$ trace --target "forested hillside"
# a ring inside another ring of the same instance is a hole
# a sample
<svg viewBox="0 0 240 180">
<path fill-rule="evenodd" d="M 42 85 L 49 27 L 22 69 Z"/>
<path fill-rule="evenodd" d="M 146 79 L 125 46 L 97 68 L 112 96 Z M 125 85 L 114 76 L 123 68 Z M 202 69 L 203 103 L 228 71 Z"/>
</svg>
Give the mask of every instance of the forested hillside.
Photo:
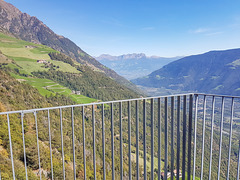
<svg viewBox="0 0 240 180">
<path fill-rule="evenodd" d="M 240 95 L 240 90 L 239 86 L 240 82 L 240 49 L 229 49 L 231 50 L 216 51 L 212 51 L 202 54 L 185 57 L 169 64 L 160 69 L 153 72 L 147 76 L 133 80 L 132 80 L 135 84 L 147 87 L 160 88 L 167 90 L 178 92 L 192 92 L 209 93 L 231 95 Z"/>
<path fill-rule="evenodd" d="M 102 72 L 94 71 L 85 65 L 78 63 L 69 57 L 48 47 L 31 43 L 14 38 L 1 33 L 0 34 L 0 51 L 1 56 L 0 61 L 0 66 L 12 69 L 12 76 L 22 81 L 30 84 L 38 88 L 40 93 L 43 95 L 54 95 L 58 93 L 68 96 L 77 103 L 81 103 L 81 100 L 86 96 L 93 99 L 85 99 L 82 103 L 91 102 L 97 99 L 100 100 L 108 100 L 129 98 L 138 97 L 139 95 L 126 87 L 118 83 L 114 80 L 106 76 Z M 77 94 L 72 92 L 78 92 Z"/>
</svg>

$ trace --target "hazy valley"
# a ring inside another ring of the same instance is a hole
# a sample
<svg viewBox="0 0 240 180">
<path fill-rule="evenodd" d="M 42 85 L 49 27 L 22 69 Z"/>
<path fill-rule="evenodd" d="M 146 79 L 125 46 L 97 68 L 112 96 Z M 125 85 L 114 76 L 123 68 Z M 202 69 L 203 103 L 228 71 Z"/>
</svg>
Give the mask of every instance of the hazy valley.
<svg viewBox="0 0 240 180">
<path fill-rule="evenodd" d="M 115 71 L 120 75 L 124 77 L 129 80 L 141 77 L 147 75 L 156 70 L 171 62 L 181 58 L 181 57 L 166 58 L 162 57 L 154 56 L 146 56 L 145 54 L 141 53 L 139 54 L 135 53 L 133 54 L 128 54 L 119 56 L 103 55 L 96 57 L 96 59 L 107 67 L 114 70 Z"/>
</svg>

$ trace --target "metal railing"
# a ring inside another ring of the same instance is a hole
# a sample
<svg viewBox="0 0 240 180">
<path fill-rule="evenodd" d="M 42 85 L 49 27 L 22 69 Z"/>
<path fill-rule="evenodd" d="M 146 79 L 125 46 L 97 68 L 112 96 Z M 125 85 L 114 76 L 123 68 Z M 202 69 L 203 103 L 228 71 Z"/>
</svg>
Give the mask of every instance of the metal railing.
<svg viewBox="0 0 240 180">
<path fill-rule="evenodd" d="M 11 160 L 11 170 L 13 179 L 16 179 L 15 169 L 15 165 L 17 161 L 14 157 L 14 144 L 11 138 L 17 130 L 10 127 L 19 120 L 15 117 L 20 117 L 23 154 L 23 158 L 21 161 L 24 166 L 25 179 L 29 179 L 28 171 L 34 167 L 29 167 L 28 156 L 26 152 L 26 129 L 25 116 L 32 115 L 35 122 L 27 129 L 34 129 L 36 134 L 38 163 L 38 167 L 37 176 L 41 179 L 56 179 L 54 172 L 54 156 L 60 153 L 62 162 L 62 179 L 134 179 L 175 179 L 199 179 L 239 179 L 240 149 L 240 97 L 202 94 L 191 94 L 174 95 L 123 100 L 44 108 L 18 111 L 0 112 L 0 121 L 7 122 L 8 136 L 9 147 L 5 148 L 9 150 L 9 157 Z M 43 165 L 41 161 L 41 156 L 40 145 L 46 144 L 49 151 L 49 161 L 50 167 L 46 170 L 48 174 L 43 176 Z M 72 149 L 70 162 L 66 160 L 65 148 L 64 144 L 66 139 L 64 129 L 68 131 L 70 127 L 71 131 L 66 135 L 71 138 Z M 56 136 L 56 127 L 54 123 L 60 123 L 61 146 L 53 145 L 52 135 Z M 66 170 L 71 162 L 72 164 L 72 175 L 66 174 Z M 82 173 L 82 177 L 76 170 L 83 166 Z M 87 169 L 91 170 L 93 176 L 89 177 Z M 0 169 L 0 177 L 4 173 L 4 169 Z M 39 131 L 44 137 L 39 137 Z M 40 131 L 38 126 L 43 126 Z M 48 135 L 48 145 L 46 140 Z M 82 158 L 78 153 L 82 153 Z M 92 159 L 91 163 L 87 160 Z M 88 153 L 92 150 L 92 154 Z"/>
</svg>

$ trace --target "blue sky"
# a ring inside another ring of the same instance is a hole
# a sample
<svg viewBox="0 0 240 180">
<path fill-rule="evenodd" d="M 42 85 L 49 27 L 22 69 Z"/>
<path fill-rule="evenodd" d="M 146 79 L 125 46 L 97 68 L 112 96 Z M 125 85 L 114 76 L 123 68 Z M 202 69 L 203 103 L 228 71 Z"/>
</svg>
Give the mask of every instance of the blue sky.
<svg viewBox="0 0 240 180">
<path fill-rule="evenodd" d="M 103 54 L 119 55 L 130 53 L 144 53 L 148 55 L 156 55 L 164 57 L 180 56 L 185 55 L 197 54 L 213 50 L 219 50 L 235 48 L 240 48 L 240 0 L 83 0 L 21 0 L 6 0 L 14 5 L 22 11 L 38 18 L 58 34 L 69 38 L 85 51 L 91 55 L 96 56 Z"/>
</svg>

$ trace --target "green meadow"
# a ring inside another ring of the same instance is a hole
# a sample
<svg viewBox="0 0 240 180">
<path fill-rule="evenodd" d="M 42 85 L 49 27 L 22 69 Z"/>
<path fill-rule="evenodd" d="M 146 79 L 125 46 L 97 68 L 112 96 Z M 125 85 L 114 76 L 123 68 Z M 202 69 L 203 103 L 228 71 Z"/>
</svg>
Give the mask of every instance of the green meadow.
<svg viewBox="0 0 240 180">
<path fill-rule="evenodd" d="M 53 64 L 54 68 L 59 71 L 75 73 L 81 73 L 74 67 L 73 67 L 69 64 L 59 61 L 51 60 L 48 54 L 51 52 L 56 52 L 56 51 L 48 47 L 43 45 L 35 44 L 17 39 L 12 37 L 7 36 L 1 33 L 0 34 L 0 49 L 3 55 L 4 55 L 10 59 L 14 60 L 14 61 L 16 65 L 14 66 L 13 67 L 10 63 L 8 67 L 14 68 L 18 68 L 22 73 L 29 74 L 34 71 L 42 71 L 47 70 L 51 67 L 47 67 L 44 63 L 38 63 L 37 60 L 44 60 L 50 64 Z"/>
<path fill-rule="evenodd" d="M 31 72 L 38 71 L 44 71 L 50 69 L 47 67 L 45 67 L 45 65 L 41 63 L 37 63 L 37 60 L 35 59 L 30 59 L 22 57 L 12 57 L 11 55 L 11 59 L 13 59 L 16 63 L 17 65 L 21 67 L 20 71 L 21 70 L 28 74 L 31 74 Z M 55 65 L 56 69 L 57 70 L 65 72 L 78 73 L 80 72 L 75 68 L 73 67 L 69 64 L 59 61 L 51 60 L 46 61 L 49 62 Z"/>
<path fill-rule="evenodd" d="M 51 68 L 42 63 L 38 63 L 37 60 L 45 60 L 48 64 L 52 64 L 53 67 L 57 70 L 65 72 L 80 73 L 77 69 L 69 64 L 59 61 L 51 60 L 48 54 L 51 52 L 57 52 L 49 47 L 43 45 L 35 44 L 17 39 L 13 37 L 10 37 L 0 33 L 0 49 L 1 53 L 0 63 L 8 63 L 8 67 L 12 69 L 18 69 L 21 74 L 26 74 L 31 75 L 31 72 L 38 71 L 45 71 Z M 87 96 L 73 94 L 70 89 L 58 84 L 51 80 L 31 77 L 31 76 L 26 77 L 18 75 L 11 73 L 11 75 L 19 81 L 27 83 L 36 88 L 40 93 L 42 95 L 47 97 L 56 95 L 57 93 L 63 95 L 70 97 L 73 101 L 79 104 L 95 102 L 97 101 L 96 99 L 85 97 Z"/>
<path fill-rule="evenodd" d="M 92 98 L 86 97 L 87 96 L 73 94 L 71 90 L 63 86 L 58 84 L 53 81 L 46 79 L 37 78 L 29 77 L 25 77 L 17 75 L 13 73 L 10 74 L 19 81 L 21 82 L 25 82 L 29 84 L 35 88 L 39 91 L 41 95 L 45 96 L 49 96 L 48 97 L 52 95 L 54 96 L 56 93 L 70 97 L 72 100 L 79 104 L 83 104 L 87 103 L 96 102 L 97 100 Z"/>
</svg>

